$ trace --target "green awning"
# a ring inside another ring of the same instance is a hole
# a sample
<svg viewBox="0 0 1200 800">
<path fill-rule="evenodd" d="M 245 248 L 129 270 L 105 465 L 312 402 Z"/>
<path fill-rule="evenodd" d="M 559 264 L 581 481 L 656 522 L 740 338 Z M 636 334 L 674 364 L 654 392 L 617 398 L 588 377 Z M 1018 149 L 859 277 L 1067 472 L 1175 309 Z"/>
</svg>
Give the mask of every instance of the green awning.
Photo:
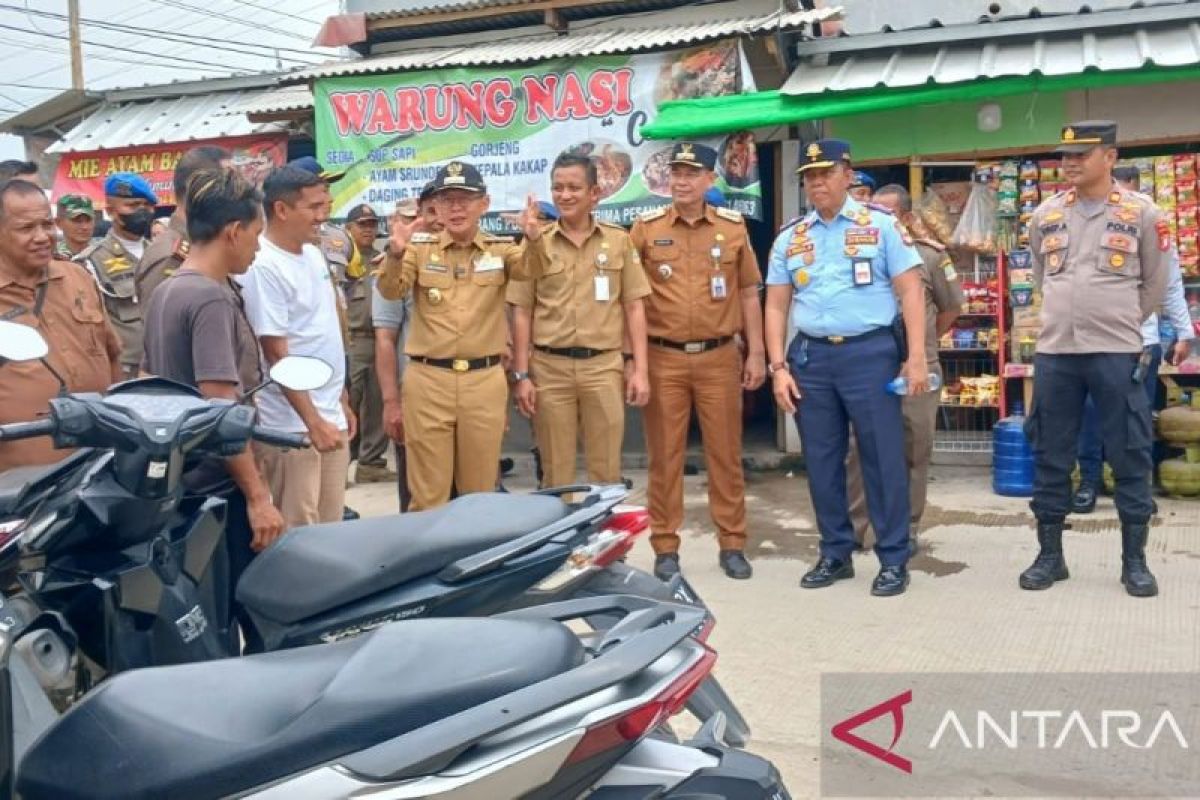
<svg viewBox="0 0 1200 800">
<path fill-rule="evenodd" d="M 777 91 L 664 102 L 656 119 L 639 130 L 647 139 L 680 139 L 722 134 L 745 130 L 908 107 L 967 101 L 983 101 L 1000 97 L 1043 92 L 1057 92 L 1200 79 L 1200 64 L 1177 67 L 1150 67 L 1126 71 L 1089 71 L 1075 74 L 1050 76 L 1035 74 L 904 88 L 880 87 L 862 90 L 804 95 L 785 95 Z"/>
</svg>

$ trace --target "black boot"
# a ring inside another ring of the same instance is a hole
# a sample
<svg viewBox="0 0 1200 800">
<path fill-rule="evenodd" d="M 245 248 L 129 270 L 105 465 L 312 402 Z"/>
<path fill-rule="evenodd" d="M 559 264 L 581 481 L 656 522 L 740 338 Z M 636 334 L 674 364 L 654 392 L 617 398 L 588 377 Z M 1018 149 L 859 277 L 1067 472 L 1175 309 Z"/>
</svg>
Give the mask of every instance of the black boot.
<svg viewBox="0 0 1200 800">
<path fill-rule="evenodd" d="M 1121 581 L 1129 595 L 1137 597 L 1149 597 L 1157 595 L 1158 589 L 1156 580 L 1148 568 L 1145 557 L 1145 547 L 1148 537 L 1149 525 L 1145 523 L 1141 524 L 1122 523 L 1122 566 Z"/>
<path fill-rule="evenodd" d="M 1039 590 L 1050 588 L 1056 581 L 1065 580 L 1070 576 L 1063 556 L 1062 543 L 1063 523 L 1047 523 L 1039 522 L 1037 535 L 1040 547 L 1039 553 L 1032 565 L 1020 575 L 1019 584 L 1022 589 Z"/>
</svg>

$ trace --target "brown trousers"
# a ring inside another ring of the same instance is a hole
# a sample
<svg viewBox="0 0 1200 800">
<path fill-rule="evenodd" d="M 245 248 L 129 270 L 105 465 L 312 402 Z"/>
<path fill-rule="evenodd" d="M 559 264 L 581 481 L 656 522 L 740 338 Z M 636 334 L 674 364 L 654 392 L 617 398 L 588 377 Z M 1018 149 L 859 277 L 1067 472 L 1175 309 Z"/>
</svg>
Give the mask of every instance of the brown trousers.
<svg viewBox="0 0 1200 800">
<path fill-rule="evenodd" d="M 534 417 L 534 430 L 543 465 L 543 486 L 552 487 L 572 484 L 576 481 L 577 444 L 582 433 L 588 480 L 594 483 L 618 483 L 621 478 L 621 456 L 625 418 L 623 400 L 623 362 L 619 351 L 615 351 L 587 359 L 577 359 L 535 351 L 532 358 L 532 375 L 537 388 L 537 412 Z"/>
<path fill-rule="evenodd" d="M 342 432 L 342 446 L 328 453 L 322 453 L 312 448 L 303 448 L 287 450 L 255 442 L 254 451 L 257 463 L 271 494 L 273 502 L 283 518 L 287 529 L 305 525 L 340 521 L 343 517 L 347 474 L 350 458 L 346 432 Z"/>
<path fill-rule="evenodd" d="M 388 439 L 383 429 L 383 401 L 375 365 L 375 350 L 374 339 L 355 332 L 350 340 L 350 403 L 358 419 L 358 434 L 352 447 L 353 453 L 360 464 L 383 465 L 386 461 Z"/>
<path fill-rule="evenodd" d="M 459 495 L 494 490 L 506 420 L 508 389 L 504 372 L 499 365 L 463 373 L 410 361 L 405 370 L 401 389 L 404 420 L 408 486 L 412 497 L 410 510 L 417 511 L 437 507 L 449 501 L 453 485 Z"/>
<path fill-rule="evenodd" d="M 688 354 L 678 350 L 649 346 L 650 403 L 645 407 L 644 422 L 649 460 L 648 498 L 651 523 L 651 544 L 656 554 L 676 553 L 680 544 L 678 532 L 683 522 L 683 471 L 691 413 L 694 405 L 699 420 L 708 474 L 708 493 L 710 516 L 719 534 L 719 547 L 723 550 L 744 550 L 746 531 L 744 479 L 742 467 L 742 420 L 741 357 L 737 348 L 732 343 L 700 354 Z"/>
<path fill-rule="evenodd" d="M 932 456 L 937 413 L 941 395 L 940 390 L 913 397 L 903 397 L 902 404 L 905 433 L 906 460 L 909 470 L 910 502 L 910 535 L 916 537 L 926 503 L 929 466 Z M 858 543 L 865 548 L 874 547 L 875 537 L 869 521 L 864 485 L 856 441 L 852 435 L 846 464 L 847 486 L 850 516 Z M 931 367 L 931 372 L 941 371 Z"/>
</svg>

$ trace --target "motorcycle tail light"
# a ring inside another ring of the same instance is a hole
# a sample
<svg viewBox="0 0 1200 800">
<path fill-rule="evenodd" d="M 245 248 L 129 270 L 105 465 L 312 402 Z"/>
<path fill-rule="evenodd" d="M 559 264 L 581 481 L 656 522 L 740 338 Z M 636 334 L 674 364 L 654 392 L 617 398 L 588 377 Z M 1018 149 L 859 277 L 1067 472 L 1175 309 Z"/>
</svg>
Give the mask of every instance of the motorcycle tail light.
<svg viewBox="0 0 1200 800">
<path fill-rule="evenodd" d="M 684 708 L 688 699 L 711 673 L 717 657 L 716 652 L 706 647 L 703 654 L 663 690 L 647 703 L 624 712 L 619 716 L 605 720 L 590 727 L 567 758 L 564 766 L 585 761 L 608 750 L 642 739 L 656 727 Z"/>
<path fill-rule="evenodd" d="M 605 524 L 601 533 L 615 534 L 608 545 L 593 556 L 591 560 L 593 565 L 600 568 L 606 567 L 623 557 L 632 549 L 637 537 L 645 533 L 649 528 L 649 515 L 646 509 L 634 509 L 614 514 Z"/>
</svg>

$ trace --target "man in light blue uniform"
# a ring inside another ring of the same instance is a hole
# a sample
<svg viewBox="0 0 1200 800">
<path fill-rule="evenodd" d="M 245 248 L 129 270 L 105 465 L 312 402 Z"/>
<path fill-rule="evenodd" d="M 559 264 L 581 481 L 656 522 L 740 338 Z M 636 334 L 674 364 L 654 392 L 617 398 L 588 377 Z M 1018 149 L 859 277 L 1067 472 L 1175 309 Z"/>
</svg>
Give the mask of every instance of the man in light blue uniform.
<svg viewBox="0 0 1200 800">
<path fill-rule="evenodd" d="M 812 213 L 782 229 L 771 251 L 767 281 L 766 340 L 775 397 L 781 408 L 795 415 L 804 450 L 811 494 L 821 538 L 820 561 L 800 580 L 803 588 L 820 588 L 853 576 L 852 555 L 856 545 L 848 507 L 845 464 L 849 423 L 853 423 L 859 445 L 870 519 L 877 534 L 876 552 L 882 567 L 870 590 L 876 596 L 900 595 L 908 585 L 909 494 L 901 400 L 884 389 L 899 374 L 907 379 L 909 393 L 927 392 L 929 376 L 924 354 L 925 312 L 919 265 L 923 262 L 903 224 L 884 208 L 859 203 L 847 195 L 853 179 L 848 142 L 823 139 L 808 145 L 799 169 Z M 784 359 L 789 314 L 797 333 Z M 901 351 L 904 339 L 913 344 L 905 356 Z M 898 320 L 897 295 L 901 301 L 903 324 Z"/>
</svg>

